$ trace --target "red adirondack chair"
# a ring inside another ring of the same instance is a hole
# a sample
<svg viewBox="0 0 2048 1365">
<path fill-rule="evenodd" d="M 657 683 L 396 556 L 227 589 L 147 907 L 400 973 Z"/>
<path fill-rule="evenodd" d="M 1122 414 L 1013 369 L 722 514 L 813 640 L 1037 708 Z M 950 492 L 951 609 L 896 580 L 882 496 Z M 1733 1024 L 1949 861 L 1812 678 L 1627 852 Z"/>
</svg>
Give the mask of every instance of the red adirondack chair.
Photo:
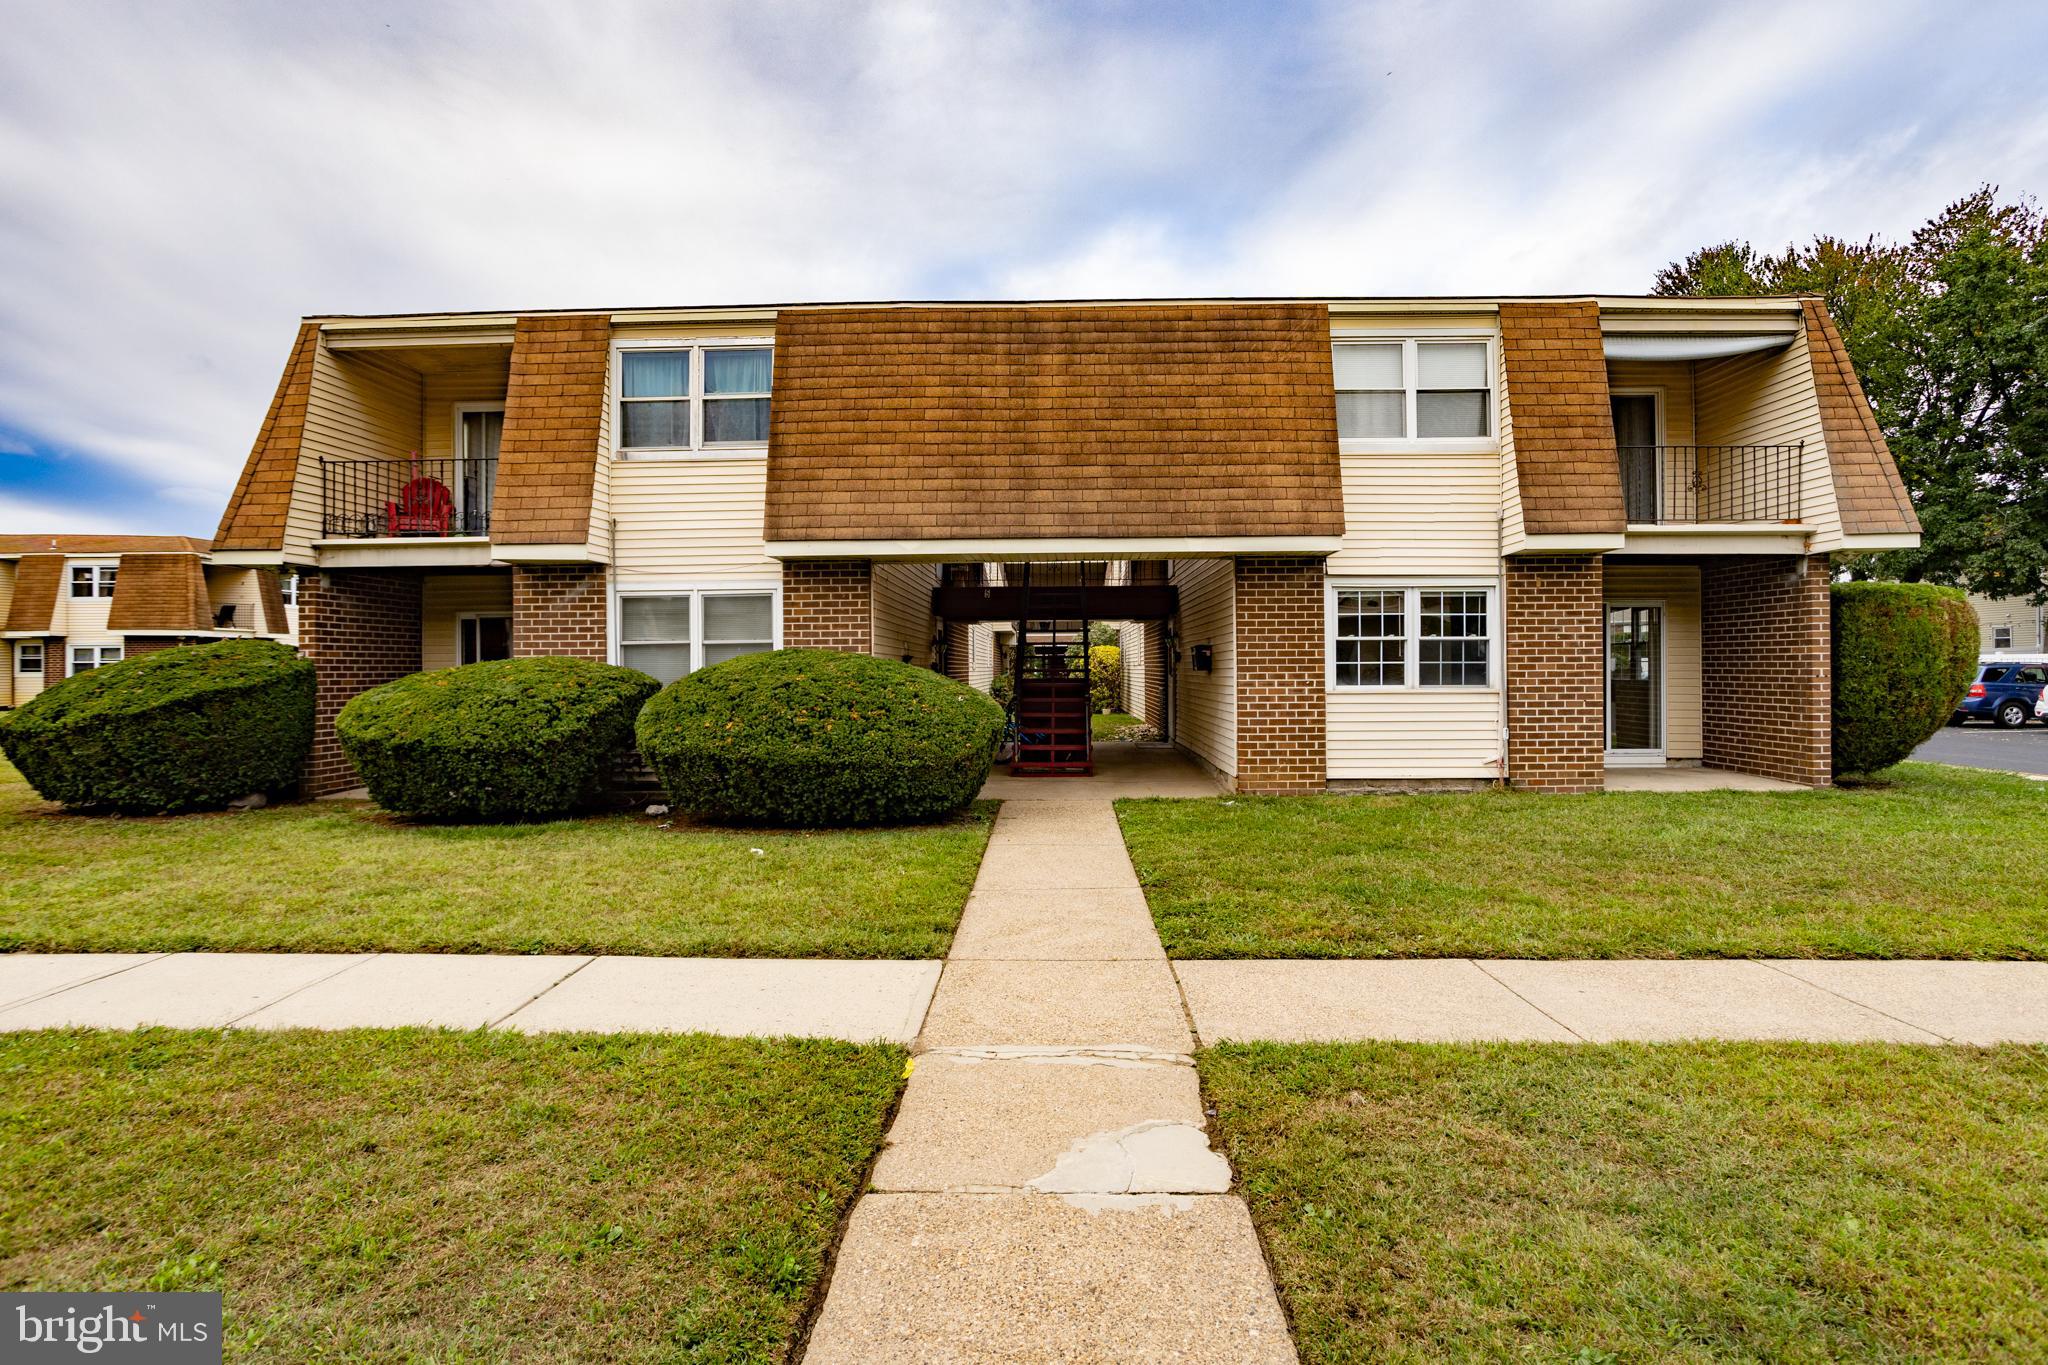
<svg viewBox="0 0 2048 1365">
<path fill-rule="evenodd" d="M 419 474 L 419 454 L 415 450 L 411 455 L 413 475 L 400 490 L 397 501 L 387 502 L 387 524 L 389 535 L 448 535 L 454 508 L 453 495 L 446 485 L 432 476 Z"/>
</svg>

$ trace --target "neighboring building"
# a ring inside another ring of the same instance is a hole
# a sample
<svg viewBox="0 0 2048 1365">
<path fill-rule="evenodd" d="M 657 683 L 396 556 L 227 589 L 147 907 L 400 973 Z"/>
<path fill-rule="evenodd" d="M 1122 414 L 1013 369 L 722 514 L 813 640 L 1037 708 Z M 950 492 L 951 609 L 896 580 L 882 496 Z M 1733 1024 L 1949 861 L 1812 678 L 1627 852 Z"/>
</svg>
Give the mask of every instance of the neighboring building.
<svg viewBox="0 0 2048 1365">
<path fill-rule="evenodd" d="M 1243 791 L 1506 781 L 1548 791 L 1598 790 L 1610 764 L 1701 763 L 1819 785 L 1829 781 L 1828 554 L 1917 545 L 1918 522 L 1832 323 L 1812 300 L 1576 297 L 867 305 L 307 318 L 216 538 L 213 564 L 305 571 L 303 646 L 322 671 L 312 791 L 353 785 L 330 722 L 349 695 L 407 672 L 504 654 L 575 654 L 633 665 L 665 679 L 747 650 L 803 645 L 873 653 L 985 681 L 1000 658 L 1032 655 L 1031 619 L 1126 621 L 1144 717 Z"/>
<path fill-rule="evenodd" d="M 295 579 L 272 567 L 212 565 L 207 540 L 176 536 L 0 535 L 0 614 L 9 659 L 0 682 L 0 706 L 17 706 L 64 677 L 155 648 L 216 639 L 254 637 L 296 642 Z"/>
<path fill-rule="evenodd" d="M 1967 597 L 1978 618 L 1982 653 L 2003 653 L 2048 654 L 2048 607 L 2030 602 L 2024 598 L 1993 598 L 1972 593 Z"/>
</svg>

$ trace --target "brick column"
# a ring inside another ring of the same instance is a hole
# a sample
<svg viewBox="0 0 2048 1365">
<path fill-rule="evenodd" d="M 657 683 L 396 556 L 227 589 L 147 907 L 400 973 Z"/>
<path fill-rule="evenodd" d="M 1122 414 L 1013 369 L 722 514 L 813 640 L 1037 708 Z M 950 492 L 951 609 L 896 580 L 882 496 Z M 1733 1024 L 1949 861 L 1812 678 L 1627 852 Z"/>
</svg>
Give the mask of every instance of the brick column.
<svg viewBox="0 0 2048 1365">
<path fill-rule="evenodd" d="M 1709 766 L 1821 787 L 1831 783 L 1831 648 L 1828 556 L 1706 558 L 1701 564 L 1703 762 Z"/>
<path fill-rule="evenodd" d="M 1238 558 L 1235 569 L 1236 789 L 1241 792 L 1272 793 L 1322 792 L 1327 788 L 1324 561 L 1320 556 Z"/>
<path fill-rule="evenodd" d="M 608 657 L 606 567 L 594 564 L 513 566 L 511 657 L 564 656 L 604 661 Z"/>
<path fill-rule="evenodd" d="M 841 561 L 790 561 L 783 565 L 783 645 L 789 648 L 818 648 L 866 654 L 872 649 L 871 563 L 865 559 Z"/>
<path fill-rule="evenodd" d="M 46 688 L 68 677 L 68 646 L 66 637 L 48 637 L 44 642 L 44 671 L 42 677 L 42 686 Z"/>
<path fill-rule="evenodd" d="M 1517 557 L 1506 560 L 1503 630 L 1508 719 L 1507 776 L 1515 787 L 1555 793 L 1597 792 L 1604 787 L 1604 572 L 1599 555 Z"/>
<path fill-rule="evenodd" d="M 421 578 L 405 571 L 325 571 L 301 577 L 300 628 L 301 652 L 316 664 L 315 726 L 313 746 L 303 783 L 307 795 L 317 796 L 354 787 L 361 780 L 343 754 L 332 725 L 342 706 L 360 692 L 421 670 Z"/>
</svg>

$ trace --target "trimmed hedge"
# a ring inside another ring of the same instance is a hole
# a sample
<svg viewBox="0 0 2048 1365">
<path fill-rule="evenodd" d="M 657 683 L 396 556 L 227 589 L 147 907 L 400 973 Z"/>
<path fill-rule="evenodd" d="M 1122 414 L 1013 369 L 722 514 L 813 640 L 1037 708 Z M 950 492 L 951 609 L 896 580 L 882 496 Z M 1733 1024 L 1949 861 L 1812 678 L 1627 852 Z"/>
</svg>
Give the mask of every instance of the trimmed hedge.
<svg viewBox="0 0 2048 1365">
<path fill-rule="evenodd" d="M 631 742 L 635 716 L 660 684 L 639 671 L 569 657 L 533 657 L 485 662 L 411 675 L 362 693 L 343 707 L 336 720 L 336 736 L 376 802 L 390 812 L 435 819 L 488 821 L 542 817 L 570 810 L 594 799 L 609 761 Z"/>
<path fill-rule="evenodd" d="M 1903 760 L 1946 723 L 1973 679 L 1978 658 L 1978 619 L 1959 590 L 1912 583 L 1852 582 L 1832 586 L 1833 694 L 1833 770 L 1836 775 L 1875 772 Z"/>
<path fill-rule="evenodd" d="M 0 748 L 43 797 L 75 807 L 148 814 L 214 808 L 251 794 L 279 792 L 294 787 L 312 744 L 315 666 L 287 646 L 272 641 L 236 640 L 156 650 L 57 682 L 0 721 Z"/>
<path fill-rule="evenodd" d="M 677 805 L 700 816 L 724 821 L 810 827 L 913 822 L 941 817 L 971 802 L 987 776 L 1004 724 L 1004 711 L 985 694 L 931 671 L 890 660 L 826 650 L 785 650 L 741 657 L 706 668 L 671 685 L 642 709 L 637 728 L 640 751 Z"/>
</svg>

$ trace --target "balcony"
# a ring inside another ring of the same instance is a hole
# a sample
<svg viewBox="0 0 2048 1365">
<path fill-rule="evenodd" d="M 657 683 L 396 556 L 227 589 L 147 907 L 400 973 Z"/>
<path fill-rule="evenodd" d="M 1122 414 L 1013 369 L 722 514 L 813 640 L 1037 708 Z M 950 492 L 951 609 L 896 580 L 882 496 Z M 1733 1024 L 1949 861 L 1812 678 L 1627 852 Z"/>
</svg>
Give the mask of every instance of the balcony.
<svg viewBox="0 0 2048 1365">
<path fill-rule="evenodd" d="M 1684 525 L 1730 523 L 1800 523 L 1803 442 L 1794 444 L 1694 445 L 1625 445 L 1618 447 L 1627 522 L 1633 525 Z"/>
<path fill-rule="evenodd" d="M 436 539 L 488 536 L 497 462 L 495 457 L 430 459 L 324 459 L 320 460 L 322 535 L 325 540 L 398 539 Z"/>
</svg>

